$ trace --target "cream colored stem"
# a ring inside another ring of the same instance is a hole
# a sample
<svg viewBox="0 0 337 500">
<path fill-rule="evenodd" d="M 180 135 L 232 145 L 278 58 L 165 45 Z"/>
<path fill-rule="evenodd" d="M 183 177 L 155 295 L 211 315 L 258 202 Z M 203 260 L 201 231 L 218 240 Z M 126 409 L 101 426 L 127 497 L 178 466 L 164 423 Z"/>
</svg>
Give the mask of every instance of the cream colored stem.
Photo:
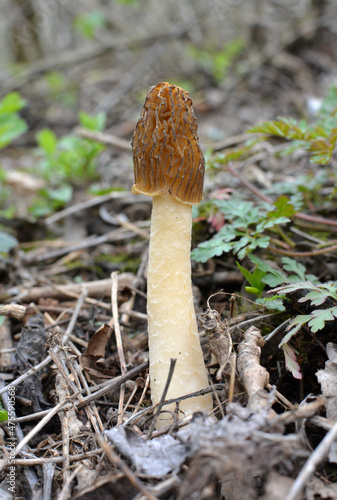
<svg viewBox="0 0 337 500">
<path fill-rule="evenodd" d="M 206 388 L 208 383 L 198 332 L 192 294 L 190 252 L 191 243 L 192 209 L 190 205 L 181 203 L 168 195 L 161 195 L 153 198 L 148 273 L 148 303 L 147 301 L 149 339 L 151 388 L 152 400 L 154 404 L 159 402 L 168 375 L 171 357 L 177 360 L 167 399 L 175 398 Z M 210 412 L 212 408 L 212 399 L 210 394 L 182 401 L 179 405 L 180 417 L 197 411 Z M 173 422 L 169 413 L 162 413 L 157 426 L 162 427 Z M 164 408 L 173 412 L 176 405 Z"/>
</svg>

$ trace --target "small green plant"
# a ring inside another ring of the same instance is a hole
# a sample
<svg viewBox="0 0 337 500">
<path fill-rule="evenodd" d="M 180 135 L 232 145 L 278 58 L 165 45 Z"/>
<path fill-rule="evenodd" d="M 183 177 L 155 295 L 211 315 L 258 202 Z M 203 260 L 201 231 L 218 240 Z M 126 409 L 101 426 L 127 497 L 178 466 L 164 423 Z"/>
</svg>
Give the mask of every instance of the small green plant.
<svg viewBox="0 0 337 500">
<path fill-rule="evenodd" d="M 277 269 L 255 255 L 251 254 L 247 256 L 251 262 L 255 265 L 255 269 L 251 272 L 245 268 L 237 261 L 237 265 L 244 276 L 247 280 L 250 286 L 246 286 L 245 290 L 249 293 L 257 295 L 256 303 L 264 306 L 269 309 L 285 311 L 282 299 L 276 294 L 270 297 L 261 297 L 266 285 L 273 287 L 287 283 L 298 283 L 299 281 L 310 280 L 314 283 L 318 283 L 318 278 L 311 274 L 307 274 L 305 266 L 293 259 L 286 257 L 281 257 L 282 270 Z"/>
<path fill-rule="evenodd" d="M 48 180 L 55 184 L 59 184 L 65 180 L 76 185 L 83 185 L 97 178 L 96 166 L 96 160 L 99 153 L 104 149 L 103 145 L 95 141 L 80 138 L 74 135 L 67 135 L 58 139 L 52 130 L 47 128 L 39 131 L 36 136 L 39 149 L 37 150 L 40 160 L 38 167 L 38 171 Z M 95 116 L 90 116 L 83 112 L 79 112 L 79 121 L 81 126 L 90 130 L 99 131 L 103 130 L 105 123 L 105 113 L 100 113 Z"/>
<path fill-rule="evenodd" d="M 32 173 L 45 179 L 47 187 L 40 189 L 28 208 L 30 214 L 36 217 L 46 216 L 63 207 L 72 198 L 73 188 L 78 186 L 85 187 L 98 178 L 97 167 L 97 158 L 104 148 L 102 144 L 96 141 L 81 138 L 73 134 L 65 135 L 59 139 L 51 129 L 46 128 L 39 131 L 36 136 L 38 147 L 36 151 L 38 158 L 37 165 Z M 26 123 L 16 113 L 25 105 L 25 101 L 16 93 L 10 93 L 0 103 L 0 148 L 5 146 L 28 129 Z M 0 192 L 1 216 L 8 218 L 15 217 L 16 209 L 14 204 L 7 205 L 12 195 L 11 188 L 6 185 L 6 171 L 0 168 Z M 83 112 L 79 112 L 79 122 L 82 127 L 95 131 L 100 131 L 104 129 L 106 117 L 104 113 L 99 113 L 93 117 Z"/>
<path fill-rule="evenodd" d="M 214 77 L 216 83 L 219 84 L 226 78 L 228 69 L 239 55 L 245 47 L 245 41 L 241 38 L 235 38 L 224 45 L 221 50 L 216 50 L 212 49 L 206 50 L 199 49 L 193 45 L 189 46 L 188 51 L 189 55 L 195 59 L 200 65 Z"/>
<path fill-rule="evenodd" d="M 237 262 L 238 267 L 248 282 L 246 291 L 257 296 L 256 303 L 275 310 L 285 311 L 284 302 L 290 292 L 303 291 L 304 295 L 298 302 L 310 301 L 312 306 L 317 307 L 308 314 L 299 315 L 292 319 L 287 332 L 279 347 L 283 349 L 287 369 L 291 371 L 295 378 L 302 378 L 294 349 L 289 344 L 295 334 L 305 325 L 313 333 L 320 331 L 328 322 L 337 319 L 337 283 L 319 283 L 318 278 L 308 273 L 303 265 L 288 257 L 281 257 L 281 267 L 275 267 L 265 260 L 272 237 L 276 234 L 289 244 L 293 245 L 283 230 L 281 225 L 290 221 L 306 203 L 311 206 L 321 202 L 321 189 L 327 181 L 332 181 L 336 187 L 330 190 L 329 201 L 337 197 L 337 172 L 332 169 L 312 169 L 307 174 L 297 177 L 293 183 L 279 184 L 273 186 L 268 195 L 277 193 L 278 198 L 273 204 L 248 202 L 235 196 L 228 200 L 208 200 L 198 206 L 199 219 L 206 219 L 211 222 L 214 234 L 211 239 L 202 242 L 192 251 L 192 258 L 203 263 L 214 256 L 220 257 L 224 253 L 233 252 L 241 261 L 245 256 L 256 266 L 252 269 L 244 267 L 241 262 Z M 266 136 L 279 136 L 287 142 L 279 155 L 287 155 L 299 149 L 308 151 L 311 163 L 327 165 L 335 151 L 337 139 L 337 87 L 332 87 L 323 102 L 316 119 L 311 123 L 307 120 L 300 120 L 281 118 L 252 127 L 248 132 L 262 134 L 256 138 L 249 139 L 238 147 L 221 154 L 213 155 L 208 162 L 209 173 L 221 169 L 230 162 L 243 160 L 251 156 L 259 150 L 261 140 L 266 140 Z M 328 299 L 336 302 L 326 308 L 316 308 Z M 264 261 L 255 254 L 257 249 L 263 249 Z M 267 297 L 263 296 L 267 286 L 275 289 L 269 291 Z M 231 194 L 227 189 L 226 196 Z M 320 240 L 324 236 L 320 232 Z"/>
<path fill-rule="evenodd" d="M 224 253 L 233 252 L 240 259 L 260 248 L 267 249 L 271 240 L 271 232 L 277 233 L 288 242 L 280 226 L 288 221 L 300 210 L 307 198 L 313 201 L 313 194 L 318 192 L 327 178 L 327 173 L 319 171 L 316 175 L 302 176 L 295 180 L 292 185 L 283 186 L 279 185 L 275 186 L 273 192 L 282 193 L 273 204 L 263 203 L 254 204 L 236 197 L 229 200 L 209 200 L 199 205 L 198 212 L 208 219 L 215 218 L 218 211 L 223 218 L 222 228 L 213 224 L 213 228 L 217 231 L 212 238 L 199 244 L 192 252 L 192 257 L 197 261 L 204 262 L 215 256 L 219 257 Z M 337 87 L 332 87 L 322 105 L 315 124 L 310 124 L 305 120 L 297 121 L 284 118 L 253 127 L 248 132 L 279 136 L 291 142 L 291 148 L 286 149 L 287 154 L 299 148 L 306 148 L 311 154 L 312 162 L 327 163 L 333 153 L 337 136 Z M 266 263 L 263 269 L 262 260 L 252 273 L 238 264 L 241 270 L 250 284 L 250 291 L 256 294 L 260 300 L 266 284 L 276 286 L 283 282 L 289 281 L 289 276 L 277 276 L 273 270 Z M 261 138 L 246 140 L 243 146 L 234 149 L 225 154 L 216 155 L 208 161 L 208 171 L 217 170 L 231 161 L 244 159 L 254 153 L 255 149 L 259 144 Z M 298 267 L 296 273 L 295 281 L 301 281 L 301 274 Z M 291 264 L 284 262 L 284 269 Z"/>
<path fill-rule="evenodd" d="M 292 292 L 296 292 L 301 290 L 307 293 L 297 301 L 300 303 L 310 301 L 311 306 L 321 306 L 327 299 L 331 299 L 336 305 L 327 308 L 319 309 L 315 309 L 308 314 L 304 315 L 298 315 L 294 318 L 292 320 L 288 328 L 288 333 L 282 340 L 280 344 L 281 348 L 285 344 L 305 325 L 309 328 L 312 333 L 316 333 L 320 330 L 324 328 L 327 321 L 334 321 L 337 317 L 337 283 L 335 282 L 330 282 L 319 284 L 314 284 L 311 281 L 299 282 L 282 286 L 272 290 L 269 292 L 285 295 Z"/>
<path fill-rule="evenodd" d="M 299 365 L 296 358 L 296 354 L 289 343 L 294 335 L 295 335 L 305 326 L 314 334 L 323 329 L 328 321 L 335 321 L 337 317 L 337 283 L 331 282 L 316 284 L 309 281 L 288 284 L 274 289 L 268 293 L 275 293 L 286 297 L 287 294 L 294 292 L 304 292 L 303 297 L 299 298 L 297 302 L 302 303 L 310 301 L 312 307 L 316 307 L 322 305 L 325 301 L 329 300 L 329 304 L 334 302 L 336 305 L 325 308 L 315 308 L 308 314 L 297 315 L 292 319 L 287 328 L 287 333 L 278 346 L 283 349 L 287 369 L 292 372 L 294 378 L 302 378 Z"/>
<path fill-rule="evenodd" d="M 38 146 L 37 153 L 40 159 L 35 172 L 48 181 L 48 187 L 40 190 L 29 210 L 32 215 L 39 217 L 47 215 L 62 207 L 71 200 L 74 186 L 86 186 L 98 178 L 97 169 L 97 158 L 104 148 L 102 144 L 96 141 L 81 138 L 72 134 L 64 136 L 58 139 L 51 129 L 46 128 L 39 131 L 36 136 Z M 90 130 L 101 131 L 105 125 L 105 113 L 100 113 L 94 116 L 79 112 L 79 121 L 81 126 Z"/>
<path fill-rule="evenodd" d="M 27 131 L 27 124 L 17 113 L 25 106 L 26 102 L 17 92 L 12 92 L 5 96 L 0 102 L 0 149 L 8 145 L 15 139 Z"/>
<path fill-rule="evenodd" d="M 266 272 L 256 267 L 252 273 L 247 269 L 242 266 L 238 261 L 236 263 L 239 269 L 248 282 L 250 286 L 245 286 L 246 293 L 250 293 L 255 295 L 259 298 L 261 297 L 266 285 L 262 280 L 266 276 Z"/>
<path fill-rule="evenodd" d="M 290 153 L 297 149 L 302 148 L 310 152 L 312 162 L 325 165 L 329 162 L 336 146 L 337 136 L 337 87 L 331 87 L 327 97 L 323 102 L 319 113 L 317 122 L 314 124 L 310 124 L 305 120 L 299 120 L 284 118 L 279 118 L 279 120 L 266 122 L 251 128 L 248 132 L 255 133 L 259 133 L 281 137 L 292 142 L 291 147 L 286 150 L 285 153 Z"/>
<path fill-rule="evenodd" d="M 232 252 L 238 255 L 239 259 L 243 259 L 245 255 L 258 248 L 268 248 L 270 241 L 270 236 L 267 232 L 274 229 L 278 226 L 290 222 L 290 217 L 294 212 L 294 208 L 286 197 L 282 196 L 274 204 L 262 203 L 256 204 L 236 198 L 228 200 L 214 200 L 211 207 L 218 209 L 224 217 L 225 221 L 223 226 L 211 239 L 201 243 L 192 252 L 192 258 L 197 261 L 204 262 L 215 256 L 220 256 L 224 253 Z"/>
</svg>

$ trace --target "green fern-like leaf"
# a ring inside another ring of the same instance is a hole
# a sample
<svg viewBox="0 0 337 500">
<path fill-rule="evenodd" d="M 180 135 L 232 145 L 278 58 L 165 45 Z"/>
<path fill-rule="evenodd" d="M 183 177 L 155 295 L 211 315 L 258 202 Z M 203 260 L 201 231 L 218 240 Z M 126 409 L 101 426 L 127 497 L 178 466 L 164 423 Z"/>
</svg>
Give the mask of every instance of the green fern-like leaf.
<svg viewBox="0 0 337 500">
<path fill-rule="evenodd" d="M 279 287 L 270 291 L 279 294 L 286 294 L 302 290 L 310 290 L 307 294 L 299 299 L 299 302 L 311 301 L 311 306 L 321 305 L 329 298 L 336 302 L 336 306 L 323 309 L 315 309 L 309 314 L 296 316 L 291 322 L 288 328 L 288 332 L 279 345 L 281 346 L 285 344 L 305 325 L 310 329 L 312 333 L 316 333 L 324 328 L 327 321 L 334 321 L 337 317 L 337 282 L 330 282 L 315 285 L 309 281 L 306 282 L 296 283 Z"/>
<path fill-rule="evenodd" d="M 327 309 L 317 309 L 313 311 L 312 311 L 310 320 L 308 323 L 310 330 L 314 333 L 324 328 L 327 321 L 331 321 L 335 319 L 337 316 L 337 306 Z"/>
</svg>

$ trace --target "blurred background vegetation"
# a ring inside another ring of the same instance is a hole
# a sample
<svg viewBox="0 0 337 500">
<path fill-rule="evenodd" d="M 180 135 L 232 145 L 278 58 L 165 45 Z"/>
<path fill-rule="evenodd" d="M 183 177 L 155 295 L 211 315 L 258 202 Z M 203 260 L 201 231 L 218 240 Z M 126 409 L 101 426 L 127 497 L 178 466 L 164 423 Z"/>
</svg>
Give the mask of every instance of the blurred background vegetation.
<svg viewBox="0 0 337 500">
<path fill-rule="evenodd" d="M 0 98 L 7 100 L 0 110 L 0 123 L 5 124 L 0 139 L 0 147 L 4 147 L 0 164 L 0 208 L 3 216 L 44 216 L 65 205 L 83 186 L 100 195 L 111 189 L 130 189 L 133 181 L 132 158 L 127 148 L 110 148 L 76 133 L 77 126 L 96 132 L 104 131 L 129 142 L 147 90 L 159 81 L 167 81 L 183 86 L 191 93 L 199 123 L 199 129 L 204 151 L 210 150 L 227 138 L 240 134 L 260 121 L 275 120 L 279 115 L 306 119 L 314 115 L 322 97 L 336 81 L 337 0 L 280 0 L 206 0 L 170 0 L 163 2 L 155 0 L 2 0 L 0 25 Z"/>
</svg>

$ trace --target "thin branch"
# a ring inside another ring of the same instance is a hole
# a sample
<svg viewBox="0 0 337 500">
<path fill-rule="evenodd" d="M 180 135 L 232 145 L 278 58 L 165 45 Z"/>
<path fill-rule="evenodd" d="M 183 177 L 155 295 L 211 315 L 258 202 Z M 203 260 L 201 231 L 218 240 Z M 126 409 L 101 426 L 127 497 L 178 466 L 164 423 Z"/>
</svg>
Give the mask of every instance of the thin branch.
<svg viewBox="0 0 337 500">
<path fill-rule="evenodd" d="M 109 201 L 124 198 L 128 194 L 124 192 L 112 192 L 107 194 L 95 197 L 90 199 L 70 206 L 46 218 L 44 222 L 47 226 L 53 224 L 58 221 L 80 211 L 105 203 Z"/>
<path fill-rule="evenodd" d="M 62 490 L 61 491 L 58 496 L 58 500 L 67 500 L 72 497 L 70 495 L 70 490 L 71 484 L 74 479 L 76 476 L 84 467 L 82 464 L 79 464 L 73 472 L 72 474 L 67 477 L 63 484 Z"/>
<path fill-rule="evenodd" d="M 62 464 L 64 459 L 60 456 L 61 457 L 51 457 L 31 459 L 16 459 L 14 463 L 19 466 L 33 466 L 47 464 L 49 463 Z M 83 453 L 75 455 L 70 455 L 69 458 L 70 462 L 81 461 L 86 460 L 84 459 L 102 455 L 103 451 L 102 447 L 97 449 L 93 450 Z"/>
<path fill-rule="evenodd" d="M 332 428 L 313 452 L 308 459 L 294 482 L 287 495 L 285 500 L 296 500 L 299 496 L 305 485 L 311 477 L 315 472 L 319 465 L 325 460 L 328 455 L 330 449 L 337 437 L 337 421 Z"/>
<path fill-rule="evenodd" d="M 53 417 L 55 415 L 65 406 L 69 405 L 68 401 L 63 401 L 57 405 L 51 410 L 48 413 L 20 442 L 17 446 L 14 452 L 15 456 L 20 453 L 34 436 L 42 430 L 42 429 Z M 4 457 L 5 462 L 0 468 L 1 471 L 7 465 L 8 459 L 6 461 Z"/>
<path fill-rule="evenodd" d="M 79 408 L 85 406 L 96 399 L 110 391 L 110 389 L 115 389 L 121 386 L 120 385 L 139 373 L 148 366 L 148 361 L 130 371 L 126 374 L 115 379 L 108 388 L 104 387 L 95 393 L 86 397 L 81 401 L 74 401 L 74 399 L 81 391 L 65 400 L 61 402 L 48 412 L 42 419 L 23 439 L 18 445 L 15 450 L 15 455 L 21 452 L 28 443 L 36 434 L 40 432 L 45 425 L 61 410 L 71 409 L 71 408 L 75 407 Z M 8 457 L 3 459 L 1 470 L 5 467 L 8 461 Z"/>
<path fill-rule="evenodd" d="M 35 250 L 32 251 L 23 256 L 23 261 L 26 263 L 34 263 L 43 262 L 50 259 L 54 259 L 58 258 L 75 251 L 81 250 L 85 250 L 99 245 L 103 243 L 115 241 L 119 241 L 125 237 L 126 230 L 122 227 L 97 237 L 90 237 L 83 241 L 77 244 L 72 245 L 45 253 L 41 255 L 37 255 L 37 251 Z"/>
<path fill-rule="evenodd" d="M 296 252 L 289 250 L 277 249 L 279 248 L 273 247 L 268 247 L 268 250 L 274 253 L 280 254 L 282 255 L 296 258 L 297 257 L 308 257 L 322 255 L 336 251 L 337 251 L 337 244 L 327 247 L 315 250 L 309 251 L 300 252 Z"/>
<path fill-rule="evenodd" d="M 4 392 L 1 398 L 3 405 L 7 412 L 10 413 L 10 420 L 12 424 L 14 424 L 13 420 L 16 418 L 16 414 L 12 404 L 10 402 L 9 396 L 7 392 Z M 37 487 L 38 482 L 38 478 L 35 470 L 30 468 L 29 468 L 24 471 L 28 482 L 32 491 Z M 18 442 L 20 442 L 24 439 L 24 435 L 21 428 L 20 423 L 14 426 L 14 431 L 16 435 Z M 0 387 L 4 387 L 4 382 L 0 379 Z M 6 463 L 6 457 L 3 458 L 5 465 Z M 14 447 L 14 441 L 10 444 Z M 27 446 L 25 448 L 28 452 Z M 35 456 L 32 453 L 31 456 Z M 13 438 L 13 436 L 10 437 Z"/>
<path fill-rule="evenodd" d="M 74 133 L 81 137 L 99 142 L 103 144 L 109 145 L 119 149 L 126 152 L 131 152 L 132 148 L 130 142 L 124 139 L 115 136 L 108 133 L 99 132 L 90 130 L 80 127 L 75 127 Z"/>
<path fill-rule="evenodd" d="M 169 371 L 165 385 L 159 402 L 148 433 L 147 438 L 147 439 L 151 439 L 151 437 L 155 427 L 156 421 L 160 413 L 162 408 L 164 405 L 166 396 L 171 382 L 174 371 L 175 365 L 178 359 L 174 359 L 170 358 L 170 364 Z"/>
<path fill-rule="evenodd" d="M 148 360 L 137 367 L 129 371 L 124 375 L 117 377 L 113 380 L 106 383 L 97 391 L 85 397 L 84 397 L 83 401 L 75 403 L 76 407 L 80 408 L 98 399 L 111 391 L 118 389 L 122 384 L 136 376 L 148 367 Z"/>
<path fill-rule="evenodd" d="M 125 382 L 132 379 L 133 377 L 138 375 L 143 371 L 148 368 L 148 360 L 142 364 L 128 371 L 125 376 L 116 377 L 115 379 L 107 381 L 101 384 L 90 387 L 91 391 L 96 391 L 85 397 L 81 402 L 75 400 L 72 404 L 76 407 L 81 407 L 94 401 L 98 399 L 109 392 L 117 389 Z M 17 418 L 18 419 L 13 420 L 13 423 L 17 423 L 26 422 L 33 420 L 42 418 L 52 410 L 45 410 L 43 411 Z M 78 394 L 82 394 L 86 392 L 86 389 L 83 389 L 75 394 L 69 398 L 69 401 L 73 401 L 73 400 Z M 7 425 L 7 421 L 0 421 L 0 427 Z M 8 386 L 4 390 L 0 391 L 1 394 L 6 391 Z"/>
</svg>

